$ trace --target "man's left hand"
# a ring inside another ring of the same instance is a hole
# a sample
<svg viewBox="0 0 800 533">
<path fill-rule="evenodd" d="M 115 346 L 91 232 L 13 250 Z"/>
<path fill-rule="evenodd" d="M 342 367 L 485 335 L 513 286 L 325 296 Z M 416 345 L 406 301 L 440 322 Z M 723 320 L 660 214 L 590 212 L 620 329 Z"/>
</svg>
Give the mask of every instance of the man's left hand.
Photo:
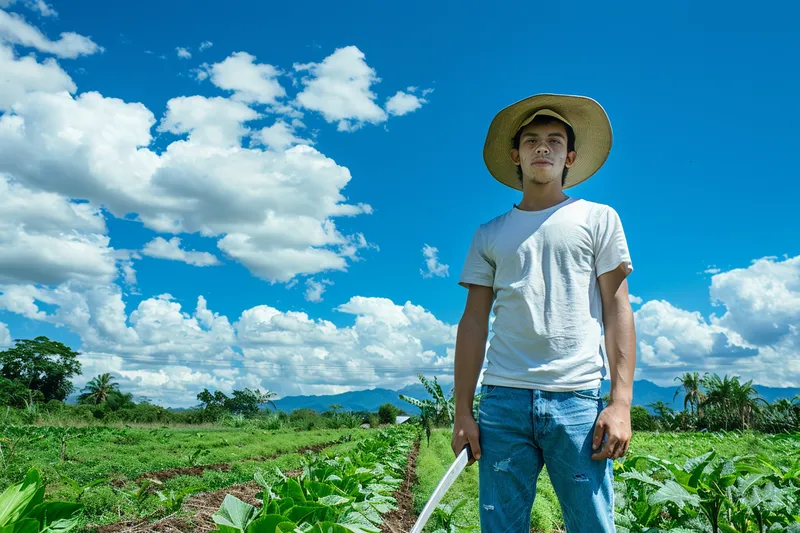
<svg viewBox="0 0 800 533">
<path fill-rule="evenodd" d="M 631 440 L 631 433 L 630 406 L 612 402 L 600 413 L 595 425 L 592 448 L 595 452 L 591 458 L 595 460 L 620 458 L 626 454 Z M 604 444 L 604 434 L 608 437 Z"/>
</svg>

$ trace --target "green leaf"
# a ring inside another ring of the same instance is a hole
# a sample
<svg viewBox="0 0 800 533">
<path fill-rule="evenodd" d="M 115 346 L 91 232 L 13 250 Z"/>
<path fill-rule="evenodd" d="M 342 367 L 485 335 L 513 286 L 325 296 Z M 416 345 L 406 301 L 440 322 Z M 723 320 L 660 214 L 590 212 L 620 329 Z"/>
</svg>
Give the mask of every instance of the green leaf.
<svg viewBox="0 0 800 533">
<path fill-rule="evenodd" d="M 0 533 L 39 533 L 40 529 L 40 525 L 38 520 L 26 518 L 9 525 L 1 529 Z"/>
<path fill-rule="evenodd" d="M 293 533 L 298 527 L 296 523 L 289 521 L 279 523 L 276 527 L 276 533 Z"/>
<path fill-rule="evenodd" d="M 240 531 L 244 532 L 257 515 L 258 511 L 255 507 L 227 493 L 219 511 L 211 517 L 217 525 L 223 525 L 233 527 Z"/>
<path fill-rule="evenodd" d="M 317 502 L 306 502 L 304 503 L 293 507 L 285 514 L 289 519 L 294 521 L 299 524 L 306 522 L 312 523 L 324 521 L 331 518 L 332 510 L 331 508 L 323 505 L 311 505 Z"/>
<path fill-rule="evenodd" d="M 682 510 L 686 504 L 694 506 L 699 506 L 701 500 L 697 495 L 689 493 L 685 488 L 674 481 L 668 479 L 663 486 L 649 497 L 648 502 L 652 505 L 668 502 L 675 504 Z"/>
<path fill-rule="evenodd" d="M 49 527 L 51 531 L 67 531 L 75 527 L 78 519 L 84 508 L 82 504 L 58 501 L 48 501 L 39 504 L 31 510 L 28 516 L 37 520 L 41 525 L 42 529 Z"/>
<path fill-rule="evenodd" d="M 306 498 L 302 488 L 298 482 L 294 479 L 290 478 L 286 480 L 286 495 L 291 498 L 296 502 L 305 502 Z"/>
<path fill-rule="evenodd" d="M 318 500 L 321 504 L 333 507 L 345 504 L 351 502 L 353 498 L 346 498 L 346 497 L 334 494 L 322 497 Z"/>
<path fill-rule="evenodd" d="M 721 532 L 724 533 L 740 533 L 738 530 L 731 526 L 723 523 L 719 523 L 718 526 Z"/>
<path fill-rule="evenodd" d="M 29 511 L 43 500 L 44 490 L 39 472 L 35 469 L 31 469 L 26 474 L 22 481 L 7 488 L 0 496 L 0 526 L 12 524 L 23 518 Z"/>
<path fill-rule="evenodd" d="M 291 522 L 287 517 L 277 514 L 267 514 L 253 521 L 247 528 L 246 533 L 275 533 L 278 525 L 282 523 Z"/>
</svg>

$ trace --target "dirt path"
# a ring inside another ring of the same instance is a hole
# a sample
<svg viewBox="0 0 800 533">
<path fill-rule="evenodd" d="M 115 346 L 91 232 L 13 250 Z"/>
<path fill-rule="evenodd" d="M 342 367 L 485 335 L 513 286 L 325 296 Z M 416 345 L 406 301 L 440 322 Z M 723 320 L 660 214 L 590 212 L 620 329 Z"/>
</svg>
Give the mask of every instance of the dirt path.
<svg viewBox="0 0 800 533">
<path fill-rule="evenodd" d="M 384 521 L 381 529 L 382 533 L 407 533 L 413 526 L 418 516 L 414 512 L 412 488 L 417 483 L 416 466 L 416 462 L 419 451 L 419 440 L 416 440 L 409 455 L 406 475 L 405 479 L 400 489 L 393 494 L 396 499 L 398 504 L 398 509 L 391 511 L 384 516 Z"/>
</svg>

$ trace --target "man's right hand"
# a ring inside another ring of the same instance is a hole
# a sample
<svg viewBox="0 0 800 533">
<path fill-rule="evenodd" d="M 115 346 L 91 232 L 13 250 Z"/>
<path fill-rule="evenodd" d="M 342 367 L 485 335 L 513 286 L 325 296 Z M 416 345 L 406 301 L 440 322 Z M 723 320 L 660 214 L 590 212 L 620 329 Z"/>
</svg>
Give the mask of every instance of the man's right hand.
<svg viewBox="0 0 800 533">
<path fill-rule="evenodd" d="M 480 459 L 481 453 L 479 438 L 479 430 L 477 424 L 472 415 L 465 415 L 459 416 L 457 415 L 455 420 L 452 441 L 452 449 L 457 456 L 469 442 L 474 460 L 468 461 L 468 466 Z"/>
</svg>

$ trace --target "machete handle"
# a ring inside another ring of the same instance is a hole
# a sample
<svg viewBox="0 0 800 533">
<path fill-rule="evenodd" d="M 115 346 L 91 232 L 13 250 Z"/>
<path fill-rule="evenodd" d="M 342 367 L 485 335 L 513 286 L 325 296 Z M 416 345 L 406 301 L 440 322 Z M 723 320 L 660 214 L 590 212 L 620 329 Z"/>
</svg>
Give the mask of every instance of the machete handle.
<svg viewBox="0 0 800 533">
<path fill-rule="evenodd" d="M 467 451 L 468 461 L 470 461 L 474 460 L 474 457 L 472 452 L 471 447 L 469 443 L 467 443 L 464 447 Z"/>
</svg>

